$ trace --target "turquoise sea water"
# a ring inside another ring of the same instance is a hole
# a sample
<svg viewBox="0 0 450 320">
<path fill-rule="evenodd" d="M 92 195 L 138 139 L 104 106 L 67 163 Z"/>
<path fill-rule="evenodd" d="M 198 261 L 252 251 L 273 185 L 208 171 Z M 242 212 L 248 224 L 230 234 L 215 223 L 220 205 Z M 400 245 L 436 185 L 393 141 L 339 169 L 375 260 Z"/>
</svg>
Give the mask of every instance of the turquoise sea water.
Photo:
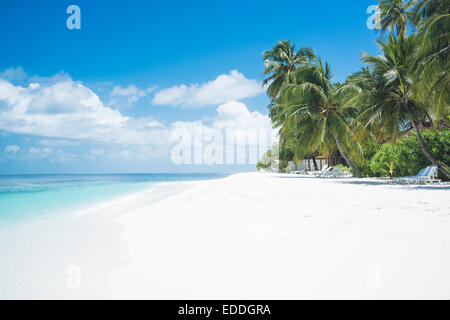
<svg viewBox="0 0 450 320">
<path fill-rule="evenodd" d="M 58 214 L 62 214 L 84 208 L 90 205 L 113 199 L 119 196 L 124 196 L 150 187 L 156 183 L 212 179 L 226 176 L 217 174 L 119 174 L 97 175 L 73 175 L 0 175 L 0 228 L 16 222 L 22 222 L 28 219 L 40 218 Z"/>
</svg>

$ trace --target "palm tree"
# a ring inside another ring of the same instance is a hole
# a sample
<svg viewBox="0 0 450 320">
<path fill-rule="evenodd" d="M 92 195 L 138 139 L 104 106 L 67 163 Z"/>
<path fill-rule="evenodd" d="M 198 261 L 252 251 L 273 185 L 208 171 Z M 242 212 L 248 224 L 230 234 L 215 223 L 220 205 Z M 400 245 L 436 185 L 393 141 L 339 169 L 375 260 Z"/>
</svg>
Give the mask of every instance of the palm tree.
<svg viewBox="0 0 450 320">
<path fill-rule="evenodd" d="M 381 34 L 383 34 L 386 30 L 390 30 L 391 32 L 396 31 L 397 36 L 402 33 L 406 37 L 408 24 L 414 22 L 414 14 L 412 10 L 411 10 L 416 1 L 410 0 L 406 1 L 402 0 L 380 0 L 378 7 L 380 11 L 380 15 L 381 19 L 380 23 L 381 27 Z"/>
<path fill-rule="evenodd" d="M 418 36 L 414 35 L 407 37 L 402 34 L 397 38 L 391 33 L 388 42 L 377 42 L 381 50 L 381 55 L 377 57 L 364 53 L 362 61 L 369 66 L 371 71 L 370 76 L 370 90 L 364 90 L 348 103 L 352 104 L 356 103 L 364 108 L 356 120 L 368 126 L 375 126 L 390 133 L 394 141 L 408 127 L 413 127 L 423 153 L 450 180 L 450 175 L 445 166 L 437 161 L 429 152 L 424 142 L 417 124 L 426 119 L 432 121 L 431 107 L 423 102 L 417 92 L 421 85 L 421 79 L 417 77 L 416 71 L 418 62 L 415 58 L 415 54 L 419 46 Z"/>
<path fill-rule="evenodd" d="M 313 59 L 315 55 L 312 49 L 308 47 L 304 47 L 296 52 L 295 47 L 290 41 L 280 41 L 270 50 L 264 52 L 263 58 L 265 63 L 265 69 L 262 74 L 266 77 L 263 82 L 263 86 L 269 85 L 267 91 L 268 96 L 272 99 L 276 98 L 284 84 L 291 82 L 293 73 L 298 66 L 307 63 Z"/>
<path fill-rule="evenodd" d="M 414 9 L 417 19 L 426 19 L 442 15 L 448 14 L 450 10 L 450 4 L 449 0 L 420 0 L 415 3 Z"/>
<path fill-rule="evenodd" d="M 277 118 L 275 124 L 281 126 L 281 135 L 295 138 L 297 143 L 295 152 L 298 159 L 302 159 L 308 154 L 318 151 L 329 155 L 336 147 L 340 152 L 357 177 L 361 177 L 360 171 L 350 157 L 350 153 L 361 155 L 359 143 L 352 142 L 352 133 L 348 125 L 348 120 L 346 116 L 346 111 L 341 103 L 346 91 L 349 87 L 331 83 L 332 75 L 328 63 L 323 63 L 320 59 L 316 59 L 315 63 L 299 66 L 293 76 L 293 82 L 285 85 L 282 90 L 276 104 L 280 114 L 284 114 L 282 118 Z"/>
<path fill-rule="evenodd" d="M 366 66 L 362 70 L 349 76 L 346 83 L 354 85 L 355 89 L 347 95 L 344 103 L 347 105 L 355 106 L 358 110 L 352 121 L 351 126 L 354 135 L 353 139 L 361 142 L 368 138 L 379 144 L 383 144 L 390 140 L 395 128 L 387 128 L 380 122 L 362 122 L 363 117 L 359 116 L 362 110 L 361 106 L 367 106 L 374 102 L 367 98 L 375 96 L 380 91 L 384 90 L 378 84 L 373 72 Z M 402 132 L 397 133 L 395 130 L 394 139 L 395 139 L 400 135 L 405 133 L 412 129 L 412 127 L 408 127 Z"/>
<path fill-rule="evenodd" d="M 450 33 L 450 0 L 422 0 L 417 3 L 414 9 L 418 26 L 418 32 L 421 42 L 416 58 L 420 61 L 418 71 L 423 81 L 422 91 L 423 96 L 433 100 L 435 108 L 434 112 L 437 120 L 442 117 L 446 118 L 449 109 L 450 93 L 450 76 L 449 72 L 450 68 L 450 43 L 449 39 Z"/>
</svg>

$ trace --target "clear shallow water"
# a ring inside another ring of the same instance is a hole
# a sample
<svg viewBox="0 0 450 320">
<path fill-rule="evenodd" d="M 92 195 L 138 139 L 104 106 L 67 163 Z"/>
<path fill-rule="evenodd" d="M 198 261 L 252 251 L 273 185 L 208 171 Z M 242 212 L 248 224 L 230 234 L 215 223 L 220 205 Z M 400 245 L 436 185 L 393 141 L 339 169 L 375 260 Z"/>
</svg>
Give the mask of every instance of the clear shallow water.
<svg viewBox="0 0 450 320">
<path fill-rule="evenodd" d="M 0 228 L 18 222 L 22 222 L 29 219 L 49 217 L 54 214 L 62 214 L 75 211 L 103 201 L 111 200 L 119 196 L 124 196 L 148 188 L 155 183 L 214 179 L 226 176 L 218 174 L 111 174 L 109 175 L 0 175 Z"/>
</svg>

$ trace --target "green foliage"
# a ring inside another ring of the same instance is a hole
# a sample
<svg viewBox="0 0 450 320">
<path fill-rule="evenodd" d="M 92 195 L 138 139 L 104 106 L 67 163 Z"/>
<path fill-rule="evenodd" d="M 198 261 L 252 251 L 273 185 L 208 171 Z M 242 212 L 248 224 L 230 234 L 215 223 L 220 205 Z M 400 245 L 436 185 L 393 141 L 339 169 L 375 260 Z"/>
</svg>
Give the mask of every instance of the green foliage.
<svg viewBox="0 0 450 320">
<path fill-rule="evenodd" d="M 394 171 L 395 169 L 395 165 L 393 161 L 390 161 L 385 163 L 385 168 L 382 169 L 382 172 L 389 175 L 389 178 L 392 179 L 393 177 Z"/>
<path fill-rule="evenodd" d="M 399 158 L 399 149 L 400 143 L 396 145 L 391 143 L 387 143 L 382 146 L 370 161 L 370 169 L 371 175 L 376 176 L 384 176 L 385 164 L 387 162 L 393 162 L 395 166 L 393 172 L 393 176 L 397 177 L 402 176 L 413 175 L 406 172 L 410 169 L 400 163 Z"/>
<path fill-rule="evenodd" d="M 367 137 L 363 142 L 361 145 L 362 150 L 364 155 L 364 159 L 363 160 L 359 165 L 359 166 L 362 176 L 366 177 L 369 176 L 375 176 L 378 174 L 372 170 L 371 165 L 371 160 L 380 149 L 381 145 L 375 142 L 371 137 Z"/>
<path fill-rule="evenodd" d="M 339 165 L 334 165 L 333 168 L 336 169 L 344 168 L 345 169 L 341 172 L 344 173 L 349 173 L 354 174 L 352 169 L 348 167 L 341 164 L 337 164 Z"/>
<path fill-rule="evenodd" d="M 292 139 L 286 139 L 286 137 L 280 145 L 279 156 L 280 163 L 279 166 L 282 171 L 287 168 L 289 161 L 291 161 L 294 159 L 295 141 Z"/>
<path fill-rule="evenodd" d="M 417 87 L 420 80 L 416 73 L 418 62 L 414 59 L 420 43 L 414 34 L 405 38 L 402 34 L 397 38 L 391 33 L 388 42 L 378 42 L 382 54 L 375 56 L 364 53 L 362 60 L 370 69 L 354 76 L 352 80 L 364 89 L 349 102 L 360 107 L 360 112 L 357 118 L 358 123 L 365 128 L 369 128 L 380 133 L 387 132 L 394 141 L 403 134 L 404 130 L 409 129 L 413 121 L 419 123 L 424 119 L 432 120 L 433 118 L 430 114 L 429 106 L 422 103 L 417 94 Z"/>
<path fill-rule="evenodd" d="M 422 80 L 418 92 L 422 100 L 428 104 L 432 104 L 432 108 L 435 115 L 436 119 L 444 118 L 449 114 L 450 90 L 450 78 L 449 74 L 450 66 L 450 48 L 449 44 L 450 38 L 450 0 L 422 0 L 417 2 L 415 8 L 416 18 L 418 26 L 418 34 L 420 42 L 420 46 L 417 55 L 417 59 L 421 62 L 417 71 Z"/>
<path fill-rule="evenodd" d="M 264 155 L 262 159 L 258 162 L 256 167 L 257 167 L 258 170 L 265 169 L 266 169 L 270 168 L 271 164 L 271 150 L 268 150 Z"/>
<path fill-rule="evenodd" d="M 450 164 L 448 128 L 441 132 L 423 130 L 424 148 L 420 137 L 404 135 L 413 129 L 417 131 L 421 124 L 430 124 L 435 128 L 446 128 L 450 119 L 449 57 L 450 11 L 449 0 L 380 0 L 378 6 L 381 12 L 381 35 L 389 30 L 389 38 L 378 41 L 380 55 L 363 54 L 362 61 L 366 66 L 362 71 L 350 76 L 343 84 L 333 82 L 330 66 L 315 55 L 311 48 L 303 48 L 297 51 L 290 41 L 281 41 L 264 53 L 265 69 L 263 73 L 264 85 L 268 85 L 267 93 L 270 98 L 270 116 L 275 128 L 281 128 L 280 165 L 283 170 L 291 160 L 299 160 L 312 155 L 329 155 L 338 150 L 358 176 L 378 176 L 382 175 L 397 176 L 413 175 L 431 163 L 439 164 L 441 177 L 443 172 L 450 179 L 444 167 Z M 399 138 L 398 144 L 379 144 L 388 141 L 396 143 Z"/>
<path fill-rule="evenodd" d="M 416 1 L 412 0 L 404 1 L 406 0 L 381 0 L 378 5 L 381 12 L 381 33 L 383 33 L 387 30 L 395 30 L 398 36 L 400 34 L 406 35 L 408 23 L 414 22 L 414 13 L 412 9 Z"/>
<path fill-rule="evenodd" d="M 393 142 L 412 128 L 417 131 L 420 123 L 429 122 L 436 126 L 440 116 L 447 114 L 446 107 L 449 103 L 443 103 L 438 111 L 433 106 L 433 99 L 424 100 L 423 94 L 424 88 L 423 84 L 424 79 L 417 71 L 422 63 L 416 59 L 422 43 L 416 33 L 405 37 L 401 32 L 396 39 L 392 32 L 387 42 L 378 41 L 382 53 L 377 57 L 364 53 L 362 61 L 369 66 L 369 71 L 362 72 L 351 78 L 355 85 L 362 84 L 360 92 L 346 102 L 360 107 L 360 112 L 355 120 L 357 133 L 358 127 L 362 130 L 368 130 L 378 134 L 378 138 L 382 138 L 386 133 Z M 416 137 L 422 145 L 422 153 L 433 163 L 438 164 L 439 160 L 433 157 L 433 152 L 429 152 L 422 141 L 420 135 Z M 450 175 L 441 162 L 439 165 L 440 171 L 450 179 Z M 433 96 L 437 93 L 429 89 L 427 94 Z"/>
<path fill-rule="evenodd" d="M 321 154 L 329 154 L 338 148 L 342 155 L 358 174 L 358 170 L 350 158 L 362 158 L 361 150 L 358 142 L 352 141 L 352 132 L 349 126 L 352 112 L 341 103 L 347 93 L 356 89 L 352 84 L 341 85 L 332 83 L 332 74 L 329 64 L 317 58 L 307 65 L 298 66 L 293 75 L 292 83 L 286 84 L 281 90 L 280 94 L 271 106 L 273 110 L 278 110 L 273 115 L 272 120 L 276 127 L 281 127 L 280 133 L 283 139 L 295 142 L 294 155 L 297 160 L 303 159 L 309 155 L 317 152 Z"/>
<path fill-rule="evenodd" d="M 279 94 L 284 85 L 291 82 L 294 70 L 300 65 L 306 64 L 315 57 L 313 50 L 308 47 L 304 47 L 295 52 L 295 46 L 289 41 L 280 41 L 270 50 L 264 52 L 263 59 L 264 59 L 265 67 L 262 75 L 266 77 L 263 81 L 264 86 L 268 85 L 267 89 L 267 93 L 270 98 L 275 99 Z"/>
<path fill-rule="evenodd" d="M 378 176 L 382 175 L 386 175 L 386 163 L 394 162 L 393 176 L 398 177 L 415 175 L 422 169 L 432 164 L 424 155 L 420 147 L 415 134 L 409 136 L 405 135 L 399 139 L 397 144 L 389 143 L 382 145 L 370 161 L 370 168 L 372 175 Z M 422 130 L 421 133 L 429 151 L 438 161 L 447 165 L 450 163 L 450 130 L 443 131 L 427 130 Z M 439 174 L 441 179 L 446 179 L 443 175 Z"/>
</svg>

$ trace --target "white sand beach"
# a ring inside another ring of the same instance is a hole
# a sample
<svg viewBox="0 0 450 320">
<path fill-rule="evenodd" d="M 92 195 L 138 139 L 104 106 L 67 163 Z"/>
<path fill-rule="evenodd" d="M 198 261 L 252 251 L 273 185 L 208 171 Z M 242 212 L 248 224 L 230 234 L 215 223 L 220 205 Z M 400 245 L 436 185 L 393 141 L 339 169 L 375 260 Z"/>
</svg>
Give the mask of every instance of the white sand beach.
<svg viewBox="0 0 450 320">
<path fill-rule="evenodd" d="M 1 234 L 1 298 L 43 298 L 232 299 L 408 299 L 425 298 L 450 299 L 450 186 L 403 186 L 372 179 L 321 179 L 299 176 L 256 173 L 243 173 L 221 179 L 166 185 L 166 191 L 157 198 L 145 192 L 60 221 L 48 221 Z"/>
</svg>

